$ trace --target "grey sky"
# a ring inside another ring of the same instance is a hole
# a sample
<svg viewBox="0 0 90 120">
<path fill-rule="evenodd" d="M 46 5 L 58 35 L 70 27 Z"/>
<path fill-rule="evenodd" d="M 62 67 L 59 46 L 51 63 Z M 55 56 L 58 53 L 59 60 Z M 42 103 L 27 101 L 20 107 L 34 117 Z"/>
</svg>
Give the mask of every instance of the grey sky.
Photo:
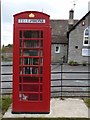
<svg viewBox="0 0 90 120">
<path fill-rule="evenodd" d="M 20 12 L 25 11 L 29 11 L 33 10 L 34 11 L 38 11 L 42 12 L 43 11 L 45 13 L 50 15 L 50 19 L 68 19 L 69 13 L 69 11 L 72 7 L 73 9 L 73 2 L 74 0 L 33 0 L 34 1 L 30 0 L 2 0 L 1 3 L 1 30 L 2 28 L 1 33 L 1 42 L 2 46 L 4 44 L 6 45 L 10 43 L 13 43 L 13 15 Z M 76 1 L 76 5 L 74 11 L 75 9 L 74 18 L 77 19 L 81 19 L 88 11 L 88 1 L 90 1 L 90 0 L 76 0 L 74 1 Z"/>
</svg>

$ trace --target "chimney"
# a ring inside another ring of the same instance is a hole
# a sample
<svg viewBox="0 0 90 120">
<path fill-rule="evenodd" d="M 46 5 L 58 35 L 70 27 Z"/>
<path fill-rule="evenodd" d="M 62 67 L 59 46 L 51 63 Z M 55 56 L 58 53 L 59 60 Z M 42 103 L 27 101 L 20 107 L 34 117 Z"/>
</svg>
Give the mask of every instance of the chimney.
<svg viewBox="0 0 90 120">
<path fill-rule="evenodd" d="M 74 21 L 73 17 L 74 19 L 74 10 L 71 9 L 69 12 L 69 21 L 68 22 L 69 26 L 69 30 L 73 27 Z"/>
</svg>

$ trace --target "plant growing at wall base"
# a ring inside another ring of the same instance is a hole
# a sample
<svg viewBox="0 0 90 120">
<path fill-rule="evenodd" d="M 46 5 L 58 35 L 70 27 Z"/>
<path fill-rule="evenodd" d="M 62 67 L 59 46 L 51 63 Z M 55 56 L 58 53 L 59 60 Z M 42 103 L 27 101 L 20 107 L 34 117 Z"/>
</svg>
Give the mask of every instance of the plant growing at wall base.
<svg viewBox="0 0 90 120">
<path fill-rule="evenodd" d="M 88 65 L 87 64 L 87 62 L 85 61 L 81 64 L 84 66 Z"/>
<path fill-rule="evenodd" d="M 71 60 L 70 62 L 69 60 L 69 65 L 74 66 L 78 65 L 78 62 L 73 60 Z"/>
</svg>

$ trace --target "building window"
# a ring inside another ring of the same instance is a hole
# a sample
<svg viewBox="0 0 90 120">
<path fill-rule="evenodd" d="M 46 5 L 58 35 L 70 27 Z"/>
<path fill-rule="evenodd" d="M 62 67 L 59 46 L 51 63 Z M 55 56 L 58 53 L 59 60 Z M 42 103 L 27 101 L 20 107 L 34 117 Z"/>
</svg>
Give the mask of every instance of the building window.
<svg viewBox="0 0 90 120">
<path fill-rule="evenodd" d="M 89 35 L 89 31 L 88 27 L 85 31 L 85 35 L 88 36 Z"/>
<path fill-rule="evenodd" d="M 83 42 L 83 46 L 90 46 L 89 33 L 90 35 L 89 31 L 90 33 L 90 27 L 87 27 L 84 31 Z"/>
<path fill-rule="evenodd" d="M 84 44 L 88 44 L 88 40 L 86 40 L 85 39 Z"/>
<path fill-rule="evenodd" d="M 60 53 L 60 46 L 55 46 L 55 53 Z"/>
</svg>

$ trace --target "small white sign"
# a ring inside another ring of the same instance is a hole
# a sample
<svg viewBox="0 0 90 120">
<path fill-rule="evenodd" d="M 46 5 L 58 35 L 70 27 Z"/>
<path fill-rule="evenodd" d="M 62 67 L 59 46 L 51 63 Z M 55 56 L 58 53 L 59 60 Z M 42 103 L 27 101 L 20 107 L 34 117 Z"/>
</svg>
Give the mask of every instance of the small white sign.
<svg viewBox="0 0 90 120">
<path fill-rule="evenodd" d="M 90 49 L 86 48 L 83 48 L 82 51 L 82 56 L 90 56 Z"/>
<path fill-rule="evenodd" d="M 45 23 L 45 19 L 18 19 L 18 23 Z"/>
</svg>

